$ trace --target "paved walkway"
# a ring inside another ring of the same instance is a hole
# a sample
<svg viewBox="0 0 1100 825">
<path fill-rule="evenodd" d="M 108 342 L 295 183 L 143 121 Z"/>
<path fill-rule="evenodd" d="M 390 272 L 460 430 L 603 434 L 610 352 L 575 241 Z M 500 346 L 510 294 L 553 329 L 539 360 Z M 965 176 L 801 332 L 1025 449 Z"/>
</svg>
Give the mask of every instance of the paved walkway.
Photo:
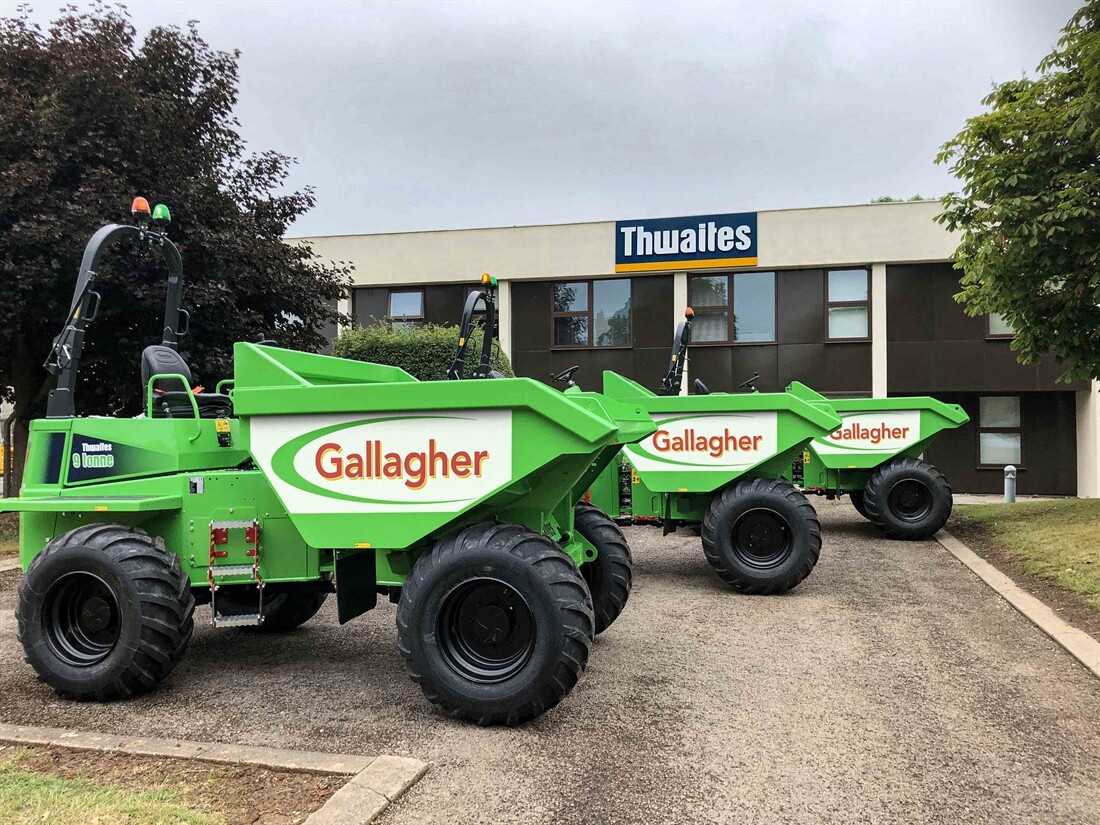
<svg viewBox="0 0 1100 825">
<path fill-rule="evenodd" d="M 846 503 L 814 500 L 826 526 L 826 550 L 814 576 L 786 597 L 744 598 L 725 589 L 706 565 L 694 536 L 661 537 L 657 529 L 632 529 L 639 579 L 627 612 L 596 644 L 587 674 L 560 707 L 521 730 L 479 729 L 445 719 L 428 706 L 405 676 L 394 642 L 394 607 L 385 603 L 362 619 L 338 628 L 332 608 L 299 632 L 276 641 L 202 627 L 185 662 L 159 691 L 140 700 L 101 706 L 60 702 L 24 666 L 8 619 L 14 600 L 14 574 L 0 574 L 0 717 L 7 721 L 337 752 L 396 753 L 433 762 L 431 772 L 383 816 L 382 823 L 767 823 L 922 822 L 947 823 L 1100 823 L 1100 682 L 965 569 L 936 543 L 885 543 Z"/>
</svg>

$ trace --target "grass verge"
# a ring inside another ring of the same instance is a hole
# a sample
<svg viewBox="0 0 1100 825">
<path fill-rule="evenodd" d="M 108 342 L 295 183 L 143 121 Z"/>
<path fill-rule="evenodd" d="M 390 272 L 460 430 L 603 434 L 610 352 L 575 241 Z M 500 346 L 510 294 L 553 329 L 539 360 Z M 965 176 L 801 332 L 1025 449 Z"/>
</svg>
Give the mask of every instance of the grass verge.
<svg viewBox="0 0 1100 825">
<path fill-rule="evenodd" d="M 26 749 L 11 749 L 0 758 L 0 822 L 9 823 L 123 823 L 158 825 L 162 823 L 178 823 L 182 825 L 213 825 L 223 822 L 222 817 L 195 811 L 184 804 L 177 791 L 170 789 L 144 791 L 101 785 L 82 778 L 66 779 L 25 770 L 21 767 L 31 759 L 32 752 Z"/>
<path fill-rule="evenodd" d="M 1023 573 L 1052 582 L 1080 596 L 1093 610 L 1100 611 L 1100 500 L 1067 500 L 1023 502 L 1012 505 L 960 505 L 955 508 L 949 530 L 955 530 L 959 524 L 968 538 L 976 535 L 1017 561 Z"/>
</svg>

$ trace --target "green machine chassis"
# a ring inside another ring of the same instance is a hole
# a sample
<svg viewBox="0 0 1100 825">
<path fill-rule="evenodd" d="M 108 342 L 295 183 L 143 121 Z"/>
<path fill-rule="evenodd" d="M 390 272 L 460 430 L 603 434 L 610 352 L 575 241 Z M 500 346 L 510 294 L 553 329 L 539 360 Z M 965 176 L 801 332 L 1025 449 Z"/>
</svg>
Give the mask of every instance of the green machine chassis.
<svg viewBox="0 0 1100 825">
<path fill-rule="evenodd" d="M 396 602 L 399 645 L 411 677 L 449 714 L 481 723 L 515 723 L 539 714 L 562 699 L 579 679 L 595 629 L 591 594 L 582 572 L 599 554 L 576 521 L 572 492 L 627 443 L 651 434 L 654 422 L 642 408 L 593 393 L 561 393 L 530 379 L 422 382 L 393 367 L 246 343 L 234 345 L 234 377 L 211 394 L 192 391 L 190 371 L 177 349 L 188 322 L 180 306 L 182 263 L 162 226 L 146 227 L 137 208 L 138 226 L 107 225 L 89 241 L 67 321 L 46 365 L 59 376 L 44 419 L 34 421 L 21 496 L 0 502 L 0 509 L 20 512 L 20 558 L 24 571 L 17 614 L 23 650 L 40 677 L 63 695 L 83 699 L 119 699 L 149 690 L 172 670 L 191 638 L 195 600 L 211 602 L 213 624 L 270 633 L 293 629 L 315 614 L 328 593 L 335 592 L 341 623 L 372 609 L 381 593 Z M 75 416 L 73 396 L 85 327 L 96 315 L 95 267 L 102 250 L 121 237 L 151 242 L 163 249 L 170 273 L 163 342 L 143 352 L 144 415 L 128 419 Z"/>
<path fill-rule="evenodd" d="M 834 498 L 847 493 L 856 509 L 891 539 L 924 539 L 945 525 L 952 507 L 952 490 L 942 472 L 922 459 L 926 447 L 942 430 L 958 427 L 970 420 L 961 407 L 926 397 L 827 399 L 799 382 L 791 383 L 784 394 L 839 418 L 839 424 L 813 433 L 801 451 L 801 481 L 805 492 Z M 596 482 L 591 496 L 610 512 L 639 521 L 676 522 L 698 520 L 707 503 L 708 494 L 682 490 L 675 472 L 658 473 L 650 462 L 649 472 L 639 472 L 634 456 L 644 455 L 653 438 L 625 450 L 633 465 L 629 484 L 613 473 L 605 473 Z M 661 387 L 661 401 L 645 404 L 659 419 L 658 410 L 732 410 L 767 409 L 780 394 L 760 394 L 755 389 L 755 376 L 742 384 L 750 392 L 734 395 L 712 393 L 696 378 L 693 396 L 679 396 L 687 357 L 693 313 L 689 308 L 676 332 L 669 368 Z M 790 450 L 751 469 L 751 475 L 794 479 L 790 460 L 800 451 Z M 621 380 L 616 376 L 609 394 L 622 398 L 631 396 L 617 389 Z M 668 405 L 670 397 L 683 399 Z M 707 480 L 722 482 L 720 475 Z"/>
<path fill-rule="evenodd" d="M 666 535 L 681 525 L 698 525 L 706 558 L 718 575 L 735 589 L 745 593 L 774 594 L 794 588 L 810 574 L 820 554 L 821 536 L 816 514 L 804 495 L 781 476 L 811 439 L 833 430 L 841 421 L 826 405 L 811 403 L 813 391 L 800 386 L 797 392 L 733 395 L 658 395 L 615 373 L 604 372 L 604 395 L 644 408 L 653 418 L 657 427 L 653 435 L 624 449 L 626 472 L 615 463 L 598 475 L 587 492 L 592 504 L 620 519 L 663 525 Z M 683 363 L 674 353 L 674 365 Z"/>
<path fill-rule="evenodd" d="M 895 397 L 885 398 L 831 399 L 827 402 L 841 416 L 842 424 L 836 430 L 811 442 L 802 456 L 802 484 L 807 491 L 832 498 L 848 493 L 855 508 L 888 537 L 902 539 L 925 539 L 946 525 L 952 506 L 952 491 L 944 473 L 922 459 L 925 450 L 939 433 L 965 424 L 970 419 L 960 406 L 944 403 L 932 397 Z"/>
</svg>

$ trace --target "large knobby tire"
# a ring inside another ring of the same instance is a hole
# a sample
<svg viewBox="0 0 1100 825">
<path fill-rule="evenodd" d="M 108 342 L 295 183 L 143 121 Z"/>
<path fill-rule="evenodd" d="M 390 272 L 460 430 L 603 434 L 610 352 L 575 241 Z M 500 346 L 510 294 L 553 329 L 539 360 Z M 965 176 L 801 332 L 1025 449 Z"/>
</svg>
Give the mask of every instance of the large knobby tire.
<svg viewBox="0 0 1100 825">
<path fill-rule="evenodd" d="M 582 564 L 580 570 L 590 590 L 595 614 L 595 633 L 600 634 L 616 620 L 626 605 L 632 586 L 632 558 L 626 539 L 618 525 L 600 509 L 588 503 L 582 502 L 575 506 L 575 529 L 597 549 L 597 558 L 593 561 Z"/>
<path fill-rule="evenodd" d="M 298 585 L 290 583 L 264 585 L 263 623 L 255 626 L 241 626 L 236 629 L 246 632 L 265 634 L 285 633 L 295 629 L 309 620 L 321 609 L 329 594 L 312 584 Z M 256 585 L 243 585 L 221 586 L 216 597 L 218 611 L 224 615 L 255 614 L 259 603 Z"/>
<path fill-rule="evenodd" d="M 861 516 L 867 519 L 867 512 L 864 497 L 864 491 L 859 490 L 857 491 L 852 491 L 848 494 L 852 505 Z"/>
<path fill-rule="evenodd" d="M 704 552 L 708 561 L 723 581 L 742 593 L 766 595 L 781 593 L 794 588 L 809 575 L 818 561 L 821 545 L 821 529 L 815 510 L 803 494 L 785 480 L 755 478 L 743 480 L 721 491 L 712 501 L 705 514 L 701 535 Z"/>
<path fill-rule="evenodd" d="M 79 527 L 52 541 L 32 562 L 20 584 L 17 608 L 18 636 L 30 664 L 42 680 L 68 699 L 106 701 L 125 698 L 149 691 L 165 678 L 181 659 L 192 636 L 194 603 L 188 578 L 182 571 L 178 557 L 166 550 L 163 541 L 136 528 L 104 523 Z"/>
<path fill-rule="evenodd" d="M 570 692 L 586 665 L 594 632 L 594 618 L 590 593 L 576 565 L 553 541 L 518 524 L 479 524 L 444 538 L 418 559 L 402 590 L 397 613 L 398 639 L 408 674 L 429 700 L 445 709 L 451 716 L 484 725 L 501 723 L 513 725 L 534 717 L 557 704 Z"/>
<path fill-rule="evenodd" d="M 931 464 L 914 458 L 897 458 L 876 469 L 867 483 L 864 493 L 864 503 L 868 519 L 889 538 L 905 540 L 922 540 L 931 537 L 946 524 L 951 514 L 953 502 L 952 490 L 944 474 Z"/>
</svg>

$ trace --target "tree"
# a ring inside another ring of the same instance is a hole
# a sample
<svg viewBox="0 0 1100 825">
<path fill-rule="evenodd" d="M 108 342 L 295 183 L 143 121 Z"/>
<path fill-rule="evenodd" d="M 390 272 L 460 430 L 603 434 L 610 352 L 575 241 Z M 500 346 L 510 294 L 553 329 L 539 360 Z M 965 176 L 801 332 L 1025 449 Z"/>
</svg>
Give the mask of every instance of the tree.
<svg viewBox="0 0 1100 825">
<path fill-rule="evenodd" d="M 926 198 L 918 193 L 912 196 L 907 199 L 894 197 L 889 195 L 873 198 L 870 202 L 871 204 L 888 203 L 915 202 L 920 202 L 928 200 L 934 200 L 934 198 Z"/>
<path fill-rule="evenodd" d="M 198 380 L 209 388 L 231 372 L 231 343 L 266 334 L 285 346 L 313 350 L 325 344 L 324 328 L 338 319 L 336 304 L 349 282 L 349 267 L 322 263 L 308 247 L 282 242 L 289 225 L 315 204 L 312 190 L 282 191 L 292 159 L 276 152 L 248 153 L 232 112 L 237 98 L 237 54 L 214 51 L 200 37 L 195 26 L 155 28 L 140 43 L 123 7 L 97 4 L 84 14 L 70 7 L 45 32 L 28 20 L 27 9 L 0 21 L 0 285 L 0 391 L 15 407 L 15 466 L 21 468 L 29 419 L 41 414 L 53 378 L 40 367 L 67 313 L 80 260 L 89 235 L 105 222 L 129 220 L 128 205 L 136 194 L 169 204 L 175 217 L 169 233 L 184 255 L 184 300 L 193 317 L 192 331 L 181 346 Z M 122 245 L 105 254 L 96 286 L 103 298 L 100 317 L 90 326 L 76 399 L 80 412 L 122 415 L 138 413 L 141 403 L 139 356 L 146 344 L 159 343 L 166 275 L 151 250 Z"/>
<path fill-rule="evenodd" d="M 1100 133 L 1100 0 L 1092 0 L 1074 15 L 1064 29 L 1056 49 L 1039 64 L 1037 79 L 1022 78 L 996 85 L 983 102 L 989 110 L 967 121 L 966 128 L 944 145 L 938 157 L 962 181 L 962 191 L 945 196 L 939 222 L 962 234 L 955 264 L 962 271 L 961 292 L 955 296 L 970 316 L 993 312 L 1001 314 L 1016 333 L 1013 345 L 1022 363 L 1032 363 L 1049 351 L 1066 369 L 1060 380 L 1100 377 Z"/>
</svg>

